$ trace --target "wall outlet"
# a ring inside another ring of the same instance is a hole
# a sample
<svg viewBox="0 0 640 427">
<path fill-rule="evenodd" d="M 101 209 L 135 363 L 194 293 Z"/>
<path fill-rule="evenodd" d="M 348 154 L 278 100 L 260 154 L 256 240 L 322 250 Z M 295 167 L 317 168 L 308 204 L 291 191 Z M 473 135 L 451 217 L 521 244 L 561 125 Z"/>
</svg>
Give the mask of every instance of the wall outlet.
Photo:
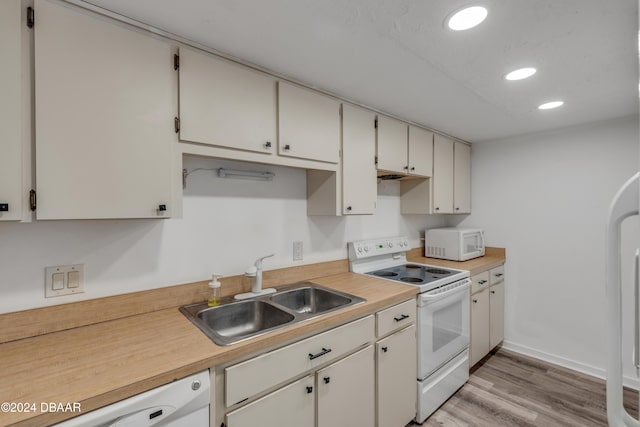
<svg viewBox="0 0 640 427">
<path fill-rule="evenodd" d="M 293 244 L 293 261 L 303 260 L 303 242 L 301 241 L 294 241 Z"/>
<path fill-rule="evenodd" d="M 49 267 L 45 267 L 45 297 L 47 298 L 79 293 L 84 293 L 84 264 L 76 264 L 74 265 L 59 266 Z"/>
</svg>

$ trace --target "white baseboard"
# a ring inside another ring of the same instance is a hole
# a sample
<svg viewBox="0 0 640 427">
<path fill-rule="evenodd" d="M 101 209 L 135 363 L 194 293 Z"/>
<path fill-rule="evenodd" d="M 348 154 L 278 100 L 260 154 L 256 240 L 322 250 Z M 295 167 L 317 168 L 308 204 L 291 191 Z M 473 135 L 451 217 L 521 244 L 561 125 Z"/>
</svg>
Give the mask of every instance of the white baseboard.
<svg viewBox="0 0 640 427">
<path fill-rule="evenodd" d="M 602 379 L 606 379 L 606 370 L 552 354 L 541 351 L 522 345 L 507 341 L 504 341 L 502 345 L 504 349 L 518 353 L 541 360 L 589 375 Z M 623 385 L 637 390 L 640 389 L 640 379 L 623 375 Z"/>
</svg>

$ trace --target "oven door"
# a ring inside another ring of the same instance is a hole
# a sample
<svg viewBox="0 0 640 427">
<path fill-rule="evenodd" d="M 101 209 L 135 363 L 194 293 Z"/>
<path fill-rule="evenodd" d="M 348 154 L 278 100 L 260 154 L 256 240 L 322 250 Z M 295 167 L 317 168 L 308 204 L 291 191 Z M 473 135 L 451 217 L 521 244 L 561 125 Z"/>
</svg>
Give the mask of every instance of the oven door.
<svg viewBox="0 0 640 427">
<path fill-rule="evenodd" d="M 423 380 L 436 370 L 469 346 L 470 328 L 470 282 L 468 278 L 453 284 L 418 295 L 418 378 Z"/>
</svg>

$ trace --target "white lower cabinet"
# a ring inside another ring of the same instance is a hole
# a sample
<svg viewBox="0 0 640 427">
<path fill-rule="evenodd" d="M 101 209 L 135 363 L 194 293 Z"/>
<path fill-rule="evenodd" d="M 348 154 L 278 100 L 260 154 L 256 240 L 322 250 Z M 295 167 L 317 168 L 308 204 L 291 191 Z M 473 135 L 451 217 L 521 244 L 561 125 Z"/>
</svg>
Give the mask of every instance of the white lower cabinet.
<svg viewBox="0 0 640 427">
<path fill-rule="evenodd" d="M 307 376 L 295 382 L 228 414 L 226 420 L 226 427 L 251 427 L 255 426 L 266 427 L 291 427 L 314 426 L 314 418 L 315 397 L 314 388 L 314 376 Z"/>
<path fill-rule="evenodd" d="M 470 347 L 470 367 L 474 366 L 480 360 L 503 341 L 504 337 L 504 266 L 500 266 L 488 271 L 475 275 L 471 278 L 472 282 L 472 291 L 470 309 L 471 328 Z"/>
<path fill-rule="evenodd" d="M 416 328 L 415 323 L 416 307 L 415 300 L 411 299 L 368 316 L 242 361 L 232 362 L 212 368 L 215 385 L 212 407 L 212 426 L 219 427 L 315 427 L 347 426 L 352 427 L 393 427 L 404 426 L 416 416 Z"/>
<path fill-rule="evenodd" d="M 373 346 L 369 346 L 358 352 L 320 370 L 316 373 L 317 395 L 317 427 L 333 427 L 338 426 L 361 427 L 370 427 L 374 425 L 375 401 L 374 360 L 374 353 Z"/>
<path fill-rule="evenodd" d="M 393 427 L 404 426 L 416 416 L 416 356 L 417 352 L 416 345 L 416 325 L 411 326 L 381 340 L 376 344 L 377 362 L 377 427 Z"/>
</svg>

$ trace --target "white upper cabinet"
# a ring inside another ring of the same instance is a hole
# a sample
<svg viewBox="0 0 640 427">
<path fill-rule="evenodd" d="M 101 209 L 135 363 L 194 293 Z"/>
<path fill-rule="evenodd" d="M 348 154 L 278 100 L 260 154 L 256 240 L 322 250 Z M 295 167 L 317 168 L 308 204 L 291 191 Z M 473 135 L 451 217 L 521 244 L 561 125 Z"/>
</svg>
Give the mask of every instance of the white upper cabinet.
<svg viewBox="0 0 640 427">
<path fill-rule="evenodd" d="M 423 177 L 431 177 L 433 169 L 433 132 L 411 125 L 409 127 L 408 151 L 409 167 L 408 174 Z"/>
<path fill-rule="evenodd" d="M 3 59 L 2 74 L 0 82 L 0 221 L 14 221 L 21 220 L 28 211 L 27 207 L 23 205 L 23 201 L 29 189 L 24 188 L 23 179 L 27 177 L 29 172 L 29 163 L 24 161 L 23 149 L 29 146 L 29 140 L 30 134 L 24 134 L 30 129 L 30 125 L 24 126 L 30 119 L 26 94 L 23 95 L 26 83 L 28 91 L 29 80 L 28 65 L 22 63 L 30 55 L 23 55 L 23 38 L 24 24 L 22 18 L 23 9 L 21 0 L 2 0 L 0 4 L 0 55 Z"/>
<path fill-rule="evenodd" d="M 276 139 L 276 79 L 268 75 L 214 56 L 186 48 L 180 48 L 179 69 L 180 139 L 186 141 L 221 146 L 270 154 L 275 151 Z"/>
<path fill-rule="evenodd" d="M 172 144 L 177 140 L 174 131 L 177 100 L 177 75 L 173 67 L 173 53 L 170 45 L 126 26 L 67 6 L 42 0 L 36 0 L 35 46 L 36 140 L 37 219 L 144 218 L 168 217 L 171 207 Z"/>
<path fill-rule="evenodd" d="M 343 104 L 342 125 L 342 145 L 343 214 L 374 214 L 377 196 L 376 170 L 375 163 L 375 114 L 371 111 L 360 108 L 347 104 Z"/>
<path fill-rule="evenodd" d="M 453 192 L 454 196 L 454 213 L 471 213 L 471 146 L 457 141 L 454 144 L 454 188 Z"/>
<path fill-rule="evenodd" d="M 453 194 L 454 172 L 453 166 L 454 156 L 454 145 L 452 140 L 436 134 L 434 137 L 434 153 L 433 180 L 433 213 L 453 213 Z"/>
<path fill-rule="evenodd" d="M 311 90 L 282 81 L 278 81 L 278 130 L 279 134 L 278 151 L 279 155 L 332 163 L 340 163 L 340 103 L 334 99 Z"/>
<path fill-rule="evenodd" d="M 384 116 L 379 115 L 377 119 L 377 169 L 383 171 L 404 174 L 408 172 L 408 124 L 404 122 Z"/>
</svg>

